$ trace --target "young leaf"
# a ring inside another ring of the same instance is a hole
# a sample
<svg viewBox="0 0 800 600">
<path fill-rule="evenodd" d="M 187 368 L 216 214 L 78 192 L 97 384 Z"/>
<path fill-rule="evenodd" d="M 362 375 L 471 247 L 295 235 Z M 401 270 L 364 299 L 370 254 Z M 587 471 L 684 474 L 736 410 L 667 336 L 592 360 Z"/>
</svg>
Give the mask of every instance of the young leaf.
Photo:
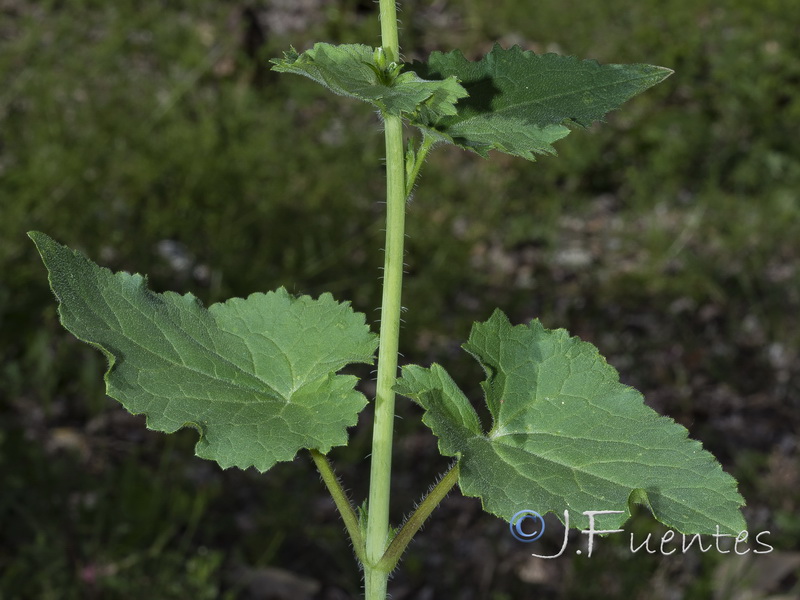
<svg viewBox="0 0 800 600">
<path fill-rule="evenodd" d="M 422 113 L 411 123 L 436 135 L 441 139 L 484 156 L 492 149 L 534 160 L 534 153 L 556 153 L 551 144 L 569 133 L 568 125 L 574 124 L 586 127 L 637 94 L 665 79 L 673 72 L 666 68 L 642 64 L 620 65 L 601 65 L 595 61 L 553 54 L 538 55 L 515 46 L 506 50 L 496 44 L 492 51 L 478 62 L 470 62 L 458 50 L 447 53 L 434 52 L 426 63 L 414 62 L 408 67 L 424 79 L 441 79 L 456 76 L 470 96 L 457 104 L 457 115 L 441 117 Z"/>
<path fill-rule="evenodd" d="M 744 503 L 736 488 L 736 483 L 698 442 L 688 439 L 686 429 L 644 405 L 641 393 L 618 382 L 618 374 L 591 344 L 569 336 L 565 330 L 547 330 L 537 321 L 514 327 L 498 309 L 487 322 L 474 325 L 465 349 L 481 363 L 488 377 L 482 385 L 493 422 L 490 433 L 485 434 L 469 401 L 442 367 L 434 363 L 430 369 L 414 366 L 405 366 L 396 391 L 415 400 L 426 410 L 423 420 L 438 437 L 441 454 L 460 458 L 459 484 L 464 494 L 481 498 L 485 510 L 509 521 L 516 512 L 525 509 L 559 514 L 569 509 L 571 526 L 586 528 L 589 522 L 582 511 L 619 510 L 624 514 L 602 516 L 602 528 L 617 528 L 630 516 L 629 500 L 649 506 L 658 520 L 679 532 L 713 534 L 717 532 L 737 534 L 747 528 L 738 508 Z"/>
<path fill-rule="evenodd" d="M 148 428 L 169 433 L 190 425 L 200 432 L 196 455 L 218 462 L 223 468 L 252 466 L 263 472 L 279 461 L 290 461 L 302 447 L 328 452 L 332 446 L 347 444 L 346 427 L 356 425 L 357 416 L 367 403 L 363 395 L 355 390 L 356 377 L 334 374 L 348 363 L 372 363 L 378 337 L 369 332 L 363 316 L 324 293 L 317 301 L 307 296 L 293 298 L 282 288 L 274 292 L 252 294 L 246 299 L 236 298 L 204 308 L 196 297 L 168 292 L 160 295 L 147 289 L 145 277 L 101 268 L 79 253 L 57 243 L 42 233 L 30 232 L 49 272 L 50 284 L 58 300 L 61 324 L 78 338 L 100 349 L 108 357 L 107 392 L 133 414 L 146 414 Z"/>
<path fill-rule="evenodd" d="M 325 86 L 336 94 L 356 98 L 374 105 L 385 113 L 397 115 L 414 113 L 423 109 L 430 119 L 456 114 L 455 103 L 466 95 L 466 91 L 460 86 L 456 77 L 437 77 L 435 82 L 423 80 L 413 72 L 400 73 L 400 65 L 387 67 L 375 60 L 375 50 L 369 46 L 356 44 L 340 45 L 317 43 L 311 49 L 299 54 L 293 50 L 284 53 L 284 59 L 272 59 L 273 70 L 303 75 Z"/>
</svg>

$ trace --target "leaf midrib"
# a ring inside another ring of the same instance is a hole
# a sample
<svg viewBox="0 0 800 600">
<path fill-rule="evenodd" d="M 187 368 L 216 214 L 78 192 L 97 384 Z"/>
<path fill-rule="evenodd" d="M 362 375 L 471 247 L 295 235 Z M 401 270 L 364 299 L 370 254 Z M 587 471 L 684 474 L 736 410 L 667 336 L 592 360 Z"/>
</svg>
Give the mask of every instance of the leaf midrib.
<svg viewBox="0 0 800 600">
<path fill-rule="evenodd" d="M 521 109 L 530 104 L 540 105 L 544 102 L 562 99 L 589 91 L 617 86 L 632 82 L 651 78 L 652 76 L 640 76 L 605 84 L 586 87 L 530 100 L 507 104 L 499 108 L 494 108 L 490 111 L 480 112 L 475 112 L 469 116 L 459 120 L 457 115 L 448 117 L 452 122 L 446 124 L 446 130 L 456 125 L 473 124 L 475 120 L 486 119 L 490 117 L 497 117 L 501 119 L 515 119 L 517 116 L 507 116 L 506 113 Z M 559 122 L 554 122 L 543 125 L 538 123 L 531 123 L 527 126 L 531 126 L 542 132 L 546 127 L 563 126 L 563 121 L 568 119 L 577 121 L 581 116 L 566 117 Z M 603 113 L 610 112 L 613 108 L 606 110 L 603 106 Z M 591 116 L 592 122 L 599 120 Z"/>
</svg>

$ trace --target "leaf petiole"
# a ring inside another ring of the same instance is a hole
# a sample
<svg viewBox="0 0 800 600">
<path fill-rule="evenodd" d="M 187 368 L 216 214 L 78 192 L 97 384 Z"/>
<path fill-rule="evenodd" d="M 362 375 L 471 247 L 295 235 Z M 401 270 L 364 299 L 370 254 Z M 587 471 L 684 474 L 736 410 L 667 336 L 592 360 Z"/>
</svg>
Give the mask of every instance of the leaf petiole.
<svg viewBox="0 0 800 600">
<path fill-rule="evenodd" d="M 444 475 L 417 507 L 404 523 L 391 542 L 376 568 L 384 572 L 391 572 L 396 566 L 409 543 L 433 511 L 448 494 L 458 481 L 459 473 L 459 464 L 457 461 Z"/>
<path fill-rule="evenodd" d="M 314 462 L 339 511 L 352 542 L 357 559 L 363 564 L 365 560 L 365 544 L 356 514 L 348 497 L 326 456 L 314 449 L 310 449 L 309 451 Z"/>
<path fill-rule="evenodd" d="M 415 152 L 411 146 L 414 142 L 410 142 L 410 146 L 406 156 L 406 200 L 410 200 L 419 173 L 428 153 L 437 140 L 431 135 L 424 131 L 423 137 L 419 147 Z"/>
</svg>

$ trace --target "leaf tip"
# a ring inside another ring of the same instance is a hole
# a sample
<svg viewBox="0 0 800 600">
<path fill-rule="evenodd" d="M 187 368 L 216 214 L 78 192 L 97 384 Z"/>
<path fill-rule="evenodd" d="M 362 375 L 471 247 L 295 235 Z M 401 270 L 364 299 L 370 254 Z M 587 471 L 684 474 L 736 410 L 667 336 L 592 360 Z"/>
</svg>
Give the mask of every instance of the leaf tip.
<svg viewBox="0 0 800 600">
<path fill-rule="evenodd" d="M 36 230 L 27 231 L 27 235 L 33 242 L 40 254 L 42 254 L 42 249 L 49 245 L 57 244 L 51 237 L 44 233 Z"/>
<path fill-rule="evenodd" d="M 510 325 L 510 321 L 507 315 L 500 309 L 496 308 L 490 317 L 487 322 L 502 324 L 506 325 Z"/>
<path fill-rule="evenodd" d="M 300 55 L 292 45 L 289 50 L 283 52 L 283 58 L 273 58 L 268 61 L 275 66 L 271 67 L 272 70 L 280 71 L 284 70 L 286 66 L 290 65 L 298 60 Z"/>
<path fill-rule="evenodd" d="M 655 518 L 655 512 L 651 504 L 647 491 L 642 488 L 636 488 L 630 491 L 628 499 L 628 510 L 631 515 L 634 511 L 634 506 L 638 505 L 647 507 L 647 508 Z"/>
</svg>

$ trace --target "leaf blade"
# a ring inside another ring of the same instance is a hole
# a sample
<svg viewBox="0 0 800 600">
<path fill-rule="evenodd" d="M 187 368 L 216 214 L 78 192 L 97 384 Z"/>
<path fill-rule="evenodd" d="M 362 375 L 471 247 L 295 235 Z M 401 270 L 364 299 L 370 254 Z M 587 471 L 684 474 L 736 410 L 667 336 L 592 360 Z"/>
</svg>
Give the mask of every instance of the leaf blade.
<svg viewBox="0 0 800 600">
<path fill-rule="evenodd" d="M 534 154 L 555 154 L 552 143 L 566 136 L 570 131 L 568 125 L 587 127 L 635 95 L 660 82 L 672 73 L 670 69 L 649 65 L 601 65 L 595 61 L 553 54 L 538 55 L 515 46 L 507 50 L 496 44 L 491 52 L 477 62 L 470 62 L 458 51 L 432 53 L 427 62 L 414 62 L 408 67 L 425 80 L 456 76 L 470 96 L 457 103 L 458 114 L 454 116 L 412 119 L 412 124 L 438 135 L 440 139 L 485 156 L 490 149 L 534 160 Z"/>
<path fill-rule="evenodd" d="M 485 510 L 508 520 L 519 510 L 528 509 L 559 514 L 568 507 L 573 527 L 586 527 L 589 521 L 581 512 L 592 510 L 622 510 L 622 514 L 605 516 L 604 526 L 618 527 L 630 516 L 629 499 L 647 500 L 658 520 L 684 533 L 716 533 L 716 524 L 724 532 L 738 533 L 746 528 L 738 508 L 743 504 L 733 480 L 698 442 L 688 439 L 686 429 L 647 407 L 638 391 L 619 383 L 617 372 L 606 363 L 595 347 L 560 330 L 545 330 L 538 321 L 513 327 L 499 310 L 487 322 L 476 324 L 465 347 L 482 365 L 488 376 L 483 385 L 493 424 L 488 434 L 465 435 L 453 415 L 466 398 L 452 386 L 437 384 L 437 379 L 423 374 L 442 368 L 405 367 L 396 391 L 417 401 L 426 411 L 423 419 L 438 437 L 442 454 L 460 457 L 461 469 L 459 483 L 465 495 L 480 497 Z"/>
<path fill-rule="evenodd" d="M 299 54 L 293 50 L 284 54 L 284 59 L 272 59 L 273 70 L 301 75 L 316 81 L 336 94 L 354 98 L 372 104 L 385 113 L 394 115 L 409 114 L 422 110 L 431 118 L 456 114 L 455 103 L 467 94 L 455 77 L 445 77 L 434 80 L 424 80 L 412 71 L 393 73 L 375 61 L 375 49 L 361 44 L 334 45 L 325 43 L 316 43 L 311 49 Z"/>
<path fill-rule="evenodd" d="M 334 373 L 354 361 L 371 363 L 377 340 L 369 331 L 363 316 L 325 294 L 316 301 L 307 296 L 293 298 L 284 290 L 229 300 L 205 309 L 194 296 L 151 292 L 143 276 L 110 272 L 41 233 L 30 232 L 49 272 L 50 284 L 58 300 L 61 323 L 79 339 L 102 350 L 110 362 L 105 378 L 108 393 L 134 414 L 146 414 L 148 428 L 170 433 L 189 425 L 201 433 L 196 449 L 198 456 L 217 461 L 223 468 L 252 466 L 263 472 L 279 461 L 291 460 L 300 448 L 313 448 L 327 453 L 332 446 L 347 443 L 346 427 L 354 425 L 367 400 L 353 388 L 357 378 Z"/>
</svg>

